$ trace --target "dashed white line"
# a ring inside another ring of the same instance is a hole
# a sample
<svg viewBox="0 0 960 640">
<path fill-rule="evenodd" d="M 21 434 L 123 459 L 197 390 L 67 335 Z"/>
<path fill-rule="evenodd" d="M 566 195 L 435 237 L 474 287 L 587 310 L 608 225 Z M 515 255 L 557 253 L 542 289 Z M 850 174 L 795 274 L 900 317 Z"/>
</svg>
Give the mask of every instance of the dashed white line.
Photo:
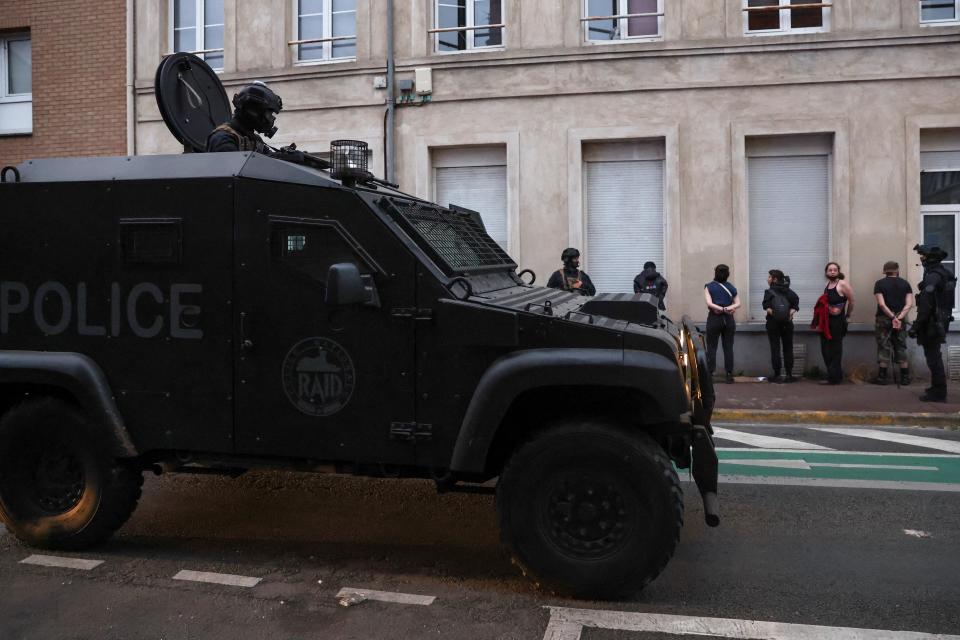
<svg viewBox="0 0 960 640">
<path fill-rule="evenodd" d="M 590 610 L 549 607 L 551 615 L 544 640 L 580 640 L 583 628 L 595 628 L 615 630 L 697 636 L 708 636 L 749 640 L 820 640 L 827 637 L 833 640 L 960 640 L 960 636 L 906 631 L 897 631 L 783 623 L 749 620 Z"/>
<path fill-rule="evenodd" d="M 789 439 L 737 431 L 714 426 L 714 438 L 746 444 L 763 449 L 783 448 L 801 450 L 831 450 L 831 448 L 811 443 Z"/>
<path fill-rule="evenodd" d="M 374 600 L 378 601 L 402 604 L 420 605 L 424 606 L 432 604 L 435 600 L 435 596 L 427 596 L 394 592 L 390 592 L 356 588 L 348 587 L 344 587 L 337 593 L 336 598 L 342 598 L 357 595 L 366 600 Z"/>
<path fill-rule="evenodd" d="M 90 571 L 105 562 L 101 560 L 84 559 L 78 558 L 43 555 L 32 555 L 20 561 L 21 564 L 28 564 L 47 567 L 65 568 Z"/>
<path fill-rule="evenodd" d="M 174 580 L 201 582 L 231 586 L 250 588 L 256 586 L 261 580 L 261 578 L 243 576 L 228 574 L 187 570 L 182 570 L 173 577 Z"/>
<path fill-rule="evenodd" d="M 955 454 L 960 454 L 960 441 L 954 441 L 872 429 L 829 427 L 814 427 L 813 430 L 849 436 L 865 438 L 943 451 Z"/>
</svg>

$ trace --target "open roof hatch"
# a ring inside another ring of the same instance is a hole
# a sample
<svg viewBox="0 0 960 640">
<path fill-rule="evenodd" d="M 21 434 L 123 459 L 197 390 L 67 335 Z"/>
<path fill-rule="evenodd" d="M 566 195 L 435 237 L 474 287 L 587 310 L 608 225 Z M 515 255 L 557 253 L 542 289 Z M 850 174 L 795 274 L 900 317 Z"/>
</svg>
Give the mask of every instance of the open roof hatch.
<svg viewBox="0 0 960 640">
<path fill-rule="evenodd" d="M 214 71 L 200 58 L 192 54 L 181 52 L 166 56 L 158 67 L 155 79 L 155 95 L 160 113 L 169 130 L 184 146 L 185 152 L 204 152 L 209 134 L 217 127 L 230 119 L 232 114 L 231 104 L 220 80 Z"/>
</svg>

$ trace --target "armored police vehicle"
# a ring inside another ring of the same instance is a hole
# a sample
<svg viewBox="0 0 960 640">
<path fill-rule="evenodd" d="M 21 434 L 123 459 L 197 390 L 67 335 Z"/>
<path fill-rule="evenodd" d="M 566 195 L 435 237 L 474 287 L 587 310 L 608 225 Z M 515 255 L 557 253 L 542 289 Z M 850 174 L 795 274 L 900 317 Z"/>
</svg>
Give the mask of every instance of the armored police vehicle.
<svg viewBox="0 0 960 640">
<path fill-rule="evenodd" d="M 3 232 L 0 236 L 0 516 L 14 535 L 31 546 L 76 550 L 104 541 L 128 519 L 140 497 L 144 471 L 238 474 L 250 469 L 274 468 L 380 477 L 433 479 L 439 491 L 495 492 L 503 535 L 519 562 L 544 586 L 561 592 L 600 598 L 638 590 L 659 574 L 675 550 L 682 522 L 683 502 L 676 468 L 693 468 L 708 523 L 715 526 L 717 465 L 709 428 L 713 394 L 701 349 L 702 339 L 689 324 L 669 321 L 649 295 L 603 294 L 591 298 L 537 286 L 488 235 L 478 212 L 419 200 L 373 178 L 362 167 L 363 145 L 334 145 L 332 163 L 294 153 L 266 155 L 250 152 L 129 157 L 35 160 L 2 170 Z M 180 55 L 164 62 L 183 84 L 195 83 L 170 119 L 195 122 L 212 109 L 205 131 L 229 115 L 229 104 L 216 76 L 199 59 Z M 201 149 L 203 136 L 172 126 L 182 141 Z"/>
</svg>

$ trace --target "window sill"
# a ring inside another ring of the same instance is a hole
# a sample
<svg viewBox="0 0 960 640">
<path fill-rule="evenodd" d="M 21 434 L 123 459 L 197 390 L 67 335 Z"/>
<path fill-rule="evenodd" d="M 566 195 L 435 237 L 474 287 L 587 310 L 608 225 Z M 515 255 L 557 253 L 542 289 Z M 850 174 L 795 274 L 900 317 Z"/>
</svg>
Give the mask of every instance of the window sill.
<svg viewBox="0 0 960 640">
<path fill-rule="evenodd" d="M 440 51 L 434 50 L 433 55 L 447 56 L 491 52 L 500 52 L 506 50 L 506 46 L 497 46 L 495 47 L 477 47 L 470 49 L 451 51 Z"/>
<path fill-rule="evenodd" d="M 663 35 L 657 35 L 655 36 L 642 36 L 612 40 L 598 41 L 590 40 L 584 40 L 583 44 L 586 46 L 613 46 L 633 43 L 662 42 L 664 39 Z"/>
<path fill-rule="evenodd" d="M 357 61 L 357 57 L 334 58 L 330 59 L 310 60 L 298 60 L 293 62 L 294 67 L 303 67 L 322 66 L 334 64 L 353 63 Z"/>
<path fill-rule="evenodd" d="M 16 130 L 6 130 L 0 129 L 0 137 L 30 136 L 32 135 L 32 129 Z"/>
<path fill-rule="evenodd" d="M 821 33 L 828 33 L 830 32 L 829 28 L 808 28 L 798 29 L 776 30 L 752 31 L 745 31 L 743 36 L 748 37 L 782 36 L 793 35 L 812 34 Z"/>
<path fill-rule="evenodd" d="M 15 103 L 32 102 L 32 93 L 28 94 L 21 94 L 11 95 L 0 97 L 0 104 L 11 103 Z"/>
<path fill-rule="evenodd" d="M 951 20 L 929 21 L 920 21 L 919 25 L 921 28 L 934 27 L 943 27 L 960 26 L 960 19 L 953 19 Z"/>
</svg>

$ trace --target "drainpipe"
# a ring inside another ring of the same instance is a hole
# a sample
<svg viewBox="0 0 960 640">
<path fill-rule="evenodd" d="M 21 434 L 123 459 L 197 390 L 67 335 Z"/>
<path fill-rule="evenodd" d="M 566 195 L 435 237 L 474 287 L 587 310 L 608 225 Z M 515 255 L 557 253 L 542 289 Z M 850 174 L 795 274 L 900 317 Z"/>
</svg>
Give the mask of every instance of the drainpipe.
<svg viewBox="0 0 960 640">
<path fill-rule="evenodd" d="M 135 0 L 126 0 L 126 127 L 127 131 L 126 140 L 126 155 L 135 155 L 136 151 L 135 144 L 135 88 L 134 84 L 135 70 L 135 47 L 134 43 L 135 19 Z"/>
<path fill-rule="evenodd" d="M 387 114 L 386 137 L 385 143 L 387 156 L 386 161 L 386 181 L 391 182 L 396 182 L 396 170 L 395 166 L 396 160 L 395 135 L 395 88 L 394 47 L 394 0 L 387 0 Z"/>
</svg>

